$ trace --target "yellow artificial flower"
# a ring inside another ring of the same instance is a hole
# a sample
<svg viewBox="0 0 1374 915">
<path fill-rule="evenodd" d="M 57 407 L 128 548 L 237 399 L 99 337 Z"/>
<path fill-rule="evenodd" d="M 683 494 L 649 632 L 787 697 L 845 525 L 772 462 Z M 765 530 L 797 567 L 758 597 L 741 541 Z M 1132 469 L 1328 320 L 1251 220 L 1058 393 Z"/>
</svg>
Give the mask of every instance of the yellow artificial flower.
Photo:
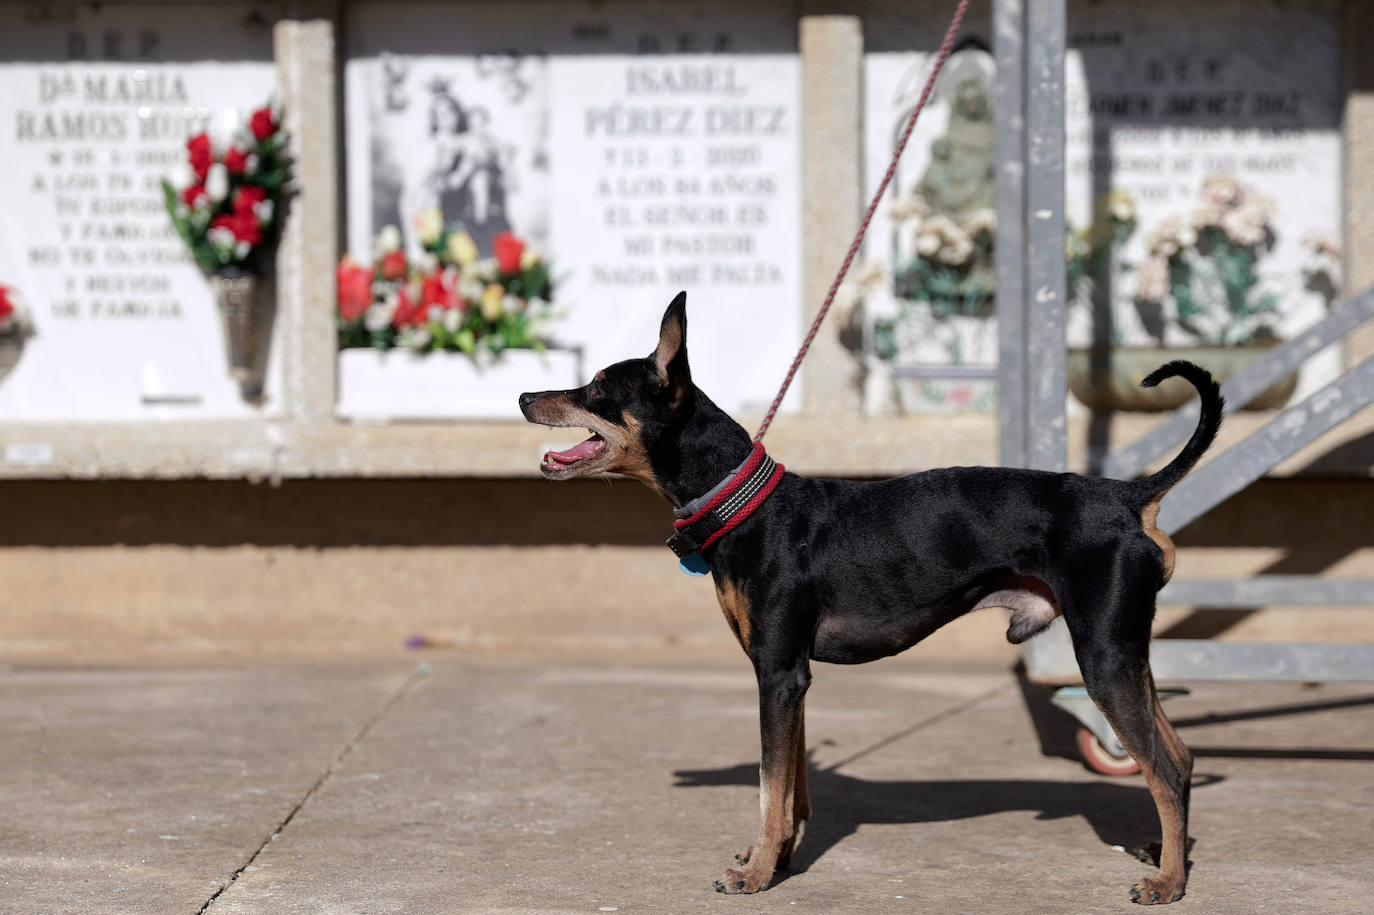
<svg viewBox="0 0 1374 915">
<path fill-rule="evenodd" d="M 447 241 L 447 250 L 452 260 L 460 266 L 464 266 L 475 261 L 479 255 L 478 249 L 470 234 L 465 231 L 449 234 Z"/>
<path fill-rule="evenodd" d="M 505 290 L 500 284 L 493 284 L 486 287 L 481 297 L 480 308 L 482 317 L 489 322 L 495 322 L 504 314 L 503 301 Z"/>
<path fill-rule="evenodd" d="M 421 243 L 427 247 L 433 244 L 440 239 L 444 226 L 443 216 L 440 210 L 436 208 L 428 208 L 419 213 L 414 220 Z"/>
</svg>

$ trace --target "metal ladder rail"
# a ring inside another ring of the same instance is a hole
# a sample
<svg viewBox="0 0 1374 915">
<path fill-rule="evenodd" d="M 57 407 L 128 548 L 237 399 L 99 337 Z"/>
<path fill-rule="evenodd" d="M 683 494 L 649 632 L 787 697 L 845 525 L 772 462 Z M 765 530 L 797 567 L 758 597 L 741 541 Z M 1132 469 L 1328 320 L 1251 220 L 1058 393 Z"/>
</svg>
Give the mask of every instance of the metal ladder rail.
<svg viewBox="0 0 1374 915">
<path fill-rule="evenodd" d="M 1063 208 L 1063 63 L 1067 18 L 1063 0 L 993 0 L 993 25 L 997 78 L 996 94 L 999 328 L 1000 452 L 1003 465 L 1062 471 L 1066 466 Z M 1374 645 L 1220 643 L 1196 640 L 1162 640 L 1152 646 L 1152 665 L 1159 680 L 1374 680 Z M 1371 395 L 1368 364 L 1363 364 L 1213 461 L 1213 483 L 1224 480 L 1232 495 L 1308 441 L 1349 415 Z M 1273 576 L 1246 581 L 1178 581 L 1160 597 L 1205 599 L 1204 604 L 1235 606 L 1231 597 L 1329 599 L 1360 606 L 1367 603 L 1369 583 Z M 1318 350 L 1369 318 L 1374 296 L 1364 293 L 1334 310 L 1324 322 L 1277 348 L 1262 364 L 1233 378 L 1226 396 L 1239 407 Z M 1029 680 L 1058 687 L 1082 682 L 1062 619 L 1022 647 Z M 1185 409 L 1143 440 L 1113 455 L 1108 464 L 1111 476 L 1136 476 L 1148 461 L 1190 433 L 1197 419 Z M 1180 526 L 1216 505 L 1203 486 L 1174 501 L 1173 523 Z M 1113 734 L 1092 726 L 1095 708 L 1085 698 L 1086 708 L 1078 718 L 1105 746 L 1119 745 Z M 1063 708 L 1073 704 L 1066 692 Z"/>
</svg>

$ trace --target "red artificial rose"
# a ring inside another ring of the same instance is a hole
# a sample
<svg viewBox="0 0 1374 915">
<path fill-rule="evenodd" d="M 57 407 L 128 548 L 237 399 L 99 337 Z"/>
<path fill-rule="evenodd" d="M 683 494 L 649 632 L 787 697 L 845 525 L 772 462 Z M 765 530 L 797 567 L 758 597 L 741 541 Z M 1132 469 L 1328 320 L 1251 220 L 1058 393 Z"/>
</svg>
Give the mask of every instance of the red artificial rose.
<svg viewBox="0 0 1374 915">
<path fill-rule="evenodd" d="M 261 224 L 257 217 L 250 212 L 235 214 L 233 230 L 237 239 L 246 242 L 252 246 L 258 246 L 262 241 L 263 237 Z"/>
<path fill-rule="evenodd" d="M 251 246 L 259 245 L 262 241 L 261 224 L 251 211 L 245 213 L 223 214 L 216 216 L 211 223 L 211 228 L 220 228 L 229 230 L 234 236 L 237 241 L 245 242 Z"/>
<path fill-rule="evenodd" d="M 189 186 L 182 191 L 181 198 L 183 203 L 190 208 L 195 208 L 201 203 L 208 202 L 208 195 L 203 184 L 195 184 Z"/>
<path fill-rule="evenodd" d="M 11 301 L 9 297 L 9 290 L 7 287 L 0 285 L 0 319 L 7 318 L 16 311 L 16 307 Z"/>
<path fill-rule="evenodd" d="M 255 206 L 267 199 L 267 190 L 255 185 L 242 185 L 235 192 L 232 203 L 232 208 L 235 213 L 252 213 Z"/>
<path fill-rule="evenodd" d="M 225 154 L 223 160 L 225 167 L 230 174 L 241 175 L 246 171 L 247 162 L 247 158 L 246 154 L 235 147 L 231 147 Z"/>
<path fill-rule="evenodd" d="M 213 156 L 210 139 L 207 134 L 201 133 L 189 139 L 187 143 L 190 165 L 199 180 L 203 182 L 213 161 Z"/>
<path fill-rule="evenodd" d="M 462 308 L 462 301 L 454 284 L 452 274 L 446 271 L 442 271 L 425 278 L 421 289 L 421 301 L 426 309 L 433 306 L 437 306 L 442 309 Z"/>
<path fill-rule="evenodd" d="M 392 320 L 393 326 L 398 330 L 407 326 L 423 324 L 427 309 L 423 306 L 414 302 L 411 298 L 407 289 L 403 288 L 399 291 L 397 304 Z"/>
<path fill-rule="evenodd" d="M 507 275 L 520 273 L 520 263 L 525 247 L 524 242 L 508 231 L 497 235 L 493 241 L 494 253 L 501 273 Z"/>
<path fill-rule="evenodd" d="M 255 138 L 260 142 L 268 138 L 276 132 L 277 127 L 270 107 L 265 107 L 254 112 L 251 117 L 250 128 Z"/>
<path fill-rule="evenodd" d="M 407 273 L 407 261 L 403 251 L 397 250 L 386 254 L 381 261 L 381 272 L 384 279 L 395 280 L 404 278 Z"/>
<path fill-rule="evenodd" d="M 372 289 L 373 271 L 347 259 L 339 264 L 337 271 L 338 300 L 340 316 L 346 321 L 358 320 L 373 303 Z"/>
</svg>

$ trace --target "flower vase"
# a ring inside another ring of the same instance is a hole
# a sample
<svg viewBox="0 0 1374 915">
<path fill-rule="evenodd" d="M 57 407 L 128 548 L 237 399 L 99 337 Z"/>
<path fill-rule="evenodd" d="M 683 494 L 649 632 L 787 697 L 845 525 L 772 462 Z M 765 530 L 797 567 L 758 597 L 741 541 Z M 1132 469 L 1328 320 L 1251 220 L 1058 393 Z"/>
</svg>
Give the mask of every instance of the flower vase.
<svg viewBox="0 0 1374 915">
<path fill-rule="evenodd" d="M 24 348 L 25 340 L 23 333 L 10 333 L 0 332 L 0 382 L 2 382 L 18 362 Z"/>
<path fill-rule="evenodd" d="M 267 294 L 266 282 L 262 277 L 240 270 L 221 270 L 211 277 L 222 325 L 230 374 L 239 385 L 242 396 L 247 401 L 256 403 L 263 399 L 267 360 L 271 341 L 275 309 Z"/>
</svg>

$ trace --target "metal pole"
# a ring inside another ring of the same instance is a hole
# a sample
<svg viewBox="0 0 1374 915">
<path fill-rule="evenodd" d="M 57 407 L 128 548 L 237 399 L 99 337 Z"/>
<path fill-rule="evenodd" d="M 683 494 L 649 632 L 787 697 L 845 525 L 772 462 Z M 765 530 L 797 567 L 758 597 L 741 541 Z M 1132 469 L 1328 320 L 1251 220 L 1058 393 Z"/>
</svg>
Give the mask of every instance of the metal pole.
<svg viewBox="0 0 1374 915">
<path fill-rule="evenodd" d="M 1067 468 L 1065 401 L 1067 397 L 1065 335 L 1066 301 L 1064 141 L 1064 65 L 1066 34 L 1065 0 L 1034 0 L 1027 11 L 1026 70 L 1026 191 L 1027 241 L 1026 289 L 1029 320 L 1026 330 L 1027 360 L 1031 385 L 1028 424 L 1030 467 L 1061 472 Z"/>
<path fill-rule="evenodd" d="M 1026 203 L 1025 198 L 1025 38 L 1026 18 L 1023 0 L 993 0 L 993 41 L 996 64 L 995 110 L 997 177 L 996 199 L 997 223 L 995 243 L 997 290 L 996 296 L 999 338 L 998 384 L 1000 463 L 1007 467 L 1030 467 L 1027 430 L 1029 384 L 1026 355 L 1027 302 L 1025 292 Z"/>
</svg>

